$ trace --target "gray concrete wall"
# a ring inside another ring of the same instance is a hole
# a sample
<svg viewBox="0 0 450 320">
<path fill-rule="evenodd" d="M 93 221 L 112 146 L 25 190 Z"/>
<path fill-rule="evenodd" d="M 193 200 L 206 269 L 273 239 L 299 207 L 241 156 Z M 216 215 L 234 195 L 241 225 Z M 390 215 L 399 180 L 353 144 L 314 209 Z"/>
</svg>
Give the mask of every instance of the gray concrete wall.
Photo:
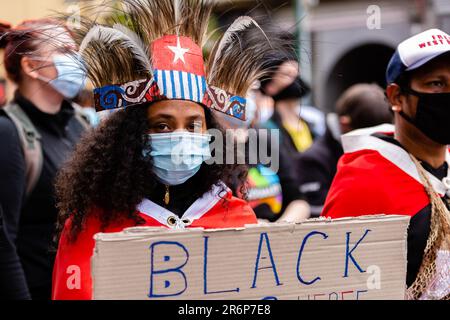
<svg viewBox="0 0 450 320">
<path fill-rule="evenodd" d="M 375 63 L 381 64 L 375 68 L 386 68 L 378 59 L 383 59 L 385 65 L 387 63 L 385 55 L 377 58 L 377 53 L 361 49 L 361 53 L 367 55 L 367 59 L 357 54 L 359 48 L 369 45 L 374 45 L 373 50 L 389 49 L 393 51 L 399 42 L 411 35 L 410 8 L 410 1 L 393 1 L 389 2 L 377 1 L 336 1 L 328 4 L 322 4 L 312 9 L 306 24 L 312 34 L 312 81 L 314 88 L 314 101 L 315 105 L 327 111 L 333 110 L 336 98 L 349 84 L 352 77 L 359 78 L 351 73 L 364 73 L 364 68 L 369 69 Z M 367 7 L 375 3 L 381 8 L 380 15 L 381 28 L 370 30 L 367 26 Z M 344 69 L 338 67 L 345 56 L 353 51 L 354 65 Z M 380 72 L 384 73 L 384 70 L 377 70 L 377 75 L 373 75 L 373 80 L 368 74 L 363 81 L 372 82 L 378 79 Z M 338 68 L 340 74 L 333 74 Z M 302 58 L 303 67 L 305 62 Z M 339 83 L 344 80 L 345 84 Z M 368 60 L 364 63 L 360 62 Z"/>
<path fill-rule="evenodd" d="M 355 80 L 362 79 L 366 82 L 377 82 L 384 86 L 382 78 L 391 54 L 400 42 L 412 35 L 432 27 L 439 27 L 450 34 L 450 0 L 322 0 L 318 1 L 292 0 L 284 0 L 274 1 L 270 0 L 271 5 L 276 8 L 271 17 L 274 23 L 285 29 L 293 30 L 297 20 L 295 1 L 301 1 L 305 3 L 316 4 L 305 8 L 305 16 L 299 26 L 311 37 L 311 43 L 300 42 L 301 50 L 301 71 L 305 80 L 311 83 L 314 91 L 312 98 L 314 105 L 326 111 L 331 111 L 338 96 Z M 377 5 L 380 9 L 380 16 L 381 28 L 372 30 L 367 27 L 368 14 L 367 10 L 370 5 Z M 264 15 L 263 6 L 251 13 L 258 15 Z M 248 4 L 248 9 L 256 4 Z M 367 75 L 361 76 L 367 69 Z M 367 50 L 368 46 L 373 50 Z"/>
</svg>

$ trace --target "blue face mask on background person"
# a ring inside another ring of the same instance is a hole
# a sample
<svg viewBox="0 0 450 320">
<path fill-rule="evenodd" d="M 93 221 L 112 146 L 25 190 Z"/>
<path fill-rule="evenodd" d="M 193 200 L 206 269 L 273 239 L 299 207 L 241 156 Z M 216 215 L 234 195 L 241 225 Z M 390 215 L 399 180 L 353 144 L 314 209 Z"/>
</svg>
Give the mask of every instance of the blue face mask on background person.
<svg viewBox="0 0 450 320">
<path fill-rule="evenodd" d="M 150 145 L 143 150 L 143 156 L 151 156 L 153 161 L 153 172 L 162 183 L 172 186 L 182 184 L 198 172 L 203 162 L 211 158 L 211 153 L 209 143 L 211 139 L 211 135 L 194 133 L 185 131 L 179 132 L 156 134 L 149 134 L 149 141 Z"/>
<path fill-rule="evenodd" d="M 92 127 L 97 127 L 100 123 L 100 118 L 98 114 L 95 109 L 96 108 L 88 107 L 84 107 L 80 109 L 80 112 L 85 115 L 88 119 Z"/>
<path fill-rule="evenodd" d="M 246 120 L 244 121 L 230 116 L 219 111 L 214 111 L 214 116 L 228 124 L 229 127 L 233 129 L 248 129 L 251 125 L 256 116 L 258 109 L 255 98 L 255 93 L 249 93 L 246 97 L 246 105 L 245 114 Z"/>
<path fill-rule="evenodd" d="M 54 79 L 47 79 L 41 76 L 40 79 L 48 83 L 57 91 L 67 99 L 72 99 L 85 87 L 87 76 L 82 66 L 81 59 L 78 55 L 71 55 L 60 54 L 52 56 L 53 63 L 57 71 L 57 77 Z"/>
</svg>

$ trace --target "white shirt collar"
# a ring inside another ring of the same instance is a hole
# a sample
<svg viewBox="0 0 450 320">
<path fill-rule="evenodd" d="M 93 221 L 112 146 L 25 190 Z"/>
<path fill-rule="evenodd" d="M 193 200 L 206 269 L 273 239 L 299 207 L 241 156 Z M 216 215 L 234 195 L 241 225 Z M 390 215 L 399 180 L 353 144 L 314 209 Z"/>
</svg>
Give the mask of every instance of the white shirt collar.
<svg viewBox="0 0 450 320">
<path fill-rule="evenodd" d="M 376 127 L 361 129 L 353 131 L 342 136 L 342 142 L 345 153 L 349 153 L 364 150 L 371 150 L 378 151 L 383 157 L 391 162 L 406 173 L 422 184 L 417 168 L 406 151 L 402 148 L 396 145 L 383 140 L 372 135 L 375 133 L 390 133 L 394 132 L 395 126 L 388 124 L 384 124 Z M 450 155 L 448 149 L 446 152 L 446 161 L 448 165 L 448 169 L 447 176 L 441 181 L 429 172 L 427 172 L 428 177 L 435 191 L 441 195 L 447 194 L 450 198 Z"/>
<path fill-rule="evenodd" d="M 223 197 L 230 190 L 221 182 L 219 186 L 214 185 L 211 190 L 198 199 L 186 210 L 181 218 L 180 218 L 174 213 L 165 208 L 162 207 L 148 199 L 144 199 L 137 207 L 138 211 L 156 220 L 163 225 L 173 229 L 182 229 L 189 225 L 194 221 L 199 219 L 213 208 Z"/>
</svg>

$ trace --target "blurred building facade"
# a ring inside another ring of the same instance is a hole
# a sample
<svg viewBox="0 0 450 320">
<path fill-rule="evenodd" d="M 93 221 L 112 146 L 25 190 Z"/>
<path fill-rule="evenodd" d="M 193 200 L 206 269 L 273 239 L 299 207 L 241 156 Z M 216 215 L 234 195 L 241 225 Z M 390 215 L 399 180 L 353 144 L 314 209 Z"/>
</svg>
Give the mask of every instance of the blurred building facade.
<svg viewBox="0 0 450 320">
<path fill-rule="evenodd" d="M 326 111 L 332 111 L 336 100 L 343 91 L 353 84 L 361 82 L 376 83 L 383 87 L 385 86 L 385 70 L 391 56 L 400 42 L 412 35 L 434 27 L 450 32 L 450 0 L 306 0 L 252 1 L 244 0 L 240 2 L 240 12 L 233 12 L 233 16 L 247 12 L 256 17 L 263 16 L 269 12 L 273 21 L 282 28 L 299 32 L 299 50 L 302 76 L 313 86 L 313 94 L 310 102 Z M 225 0 L 223 6 L 227 6 Z"/>
<path fill-rule="evenodd" d="M 335 101 L 343 91 L 354 83 L 363 82 L 375 82 L 384 87 L 385 83 L 385 70 L 391 56 L 400 42 L 412 35 L 430 28 L 436 27 L 450 33 L 450 0 L 412 0 L 378 1 L 368 0 L 346 1 L 322 0 L 307 8 L 308 14 L 303 27 L 311 34 L 312 80 L 314 90 L 314 100 L 316 105 L 328 111 L 333 109 Z"/>
<path fill-rule="evenodd" d="M 52 12 L 62 11 L 69 1 L 61 0 L 12 0 L 14 1 L 6 0 L 0 0 L 0 18 L 11 23 L 15 25 L 19 23 L 24 20 L 44 17 L 52 14 Z"/>
</svg>

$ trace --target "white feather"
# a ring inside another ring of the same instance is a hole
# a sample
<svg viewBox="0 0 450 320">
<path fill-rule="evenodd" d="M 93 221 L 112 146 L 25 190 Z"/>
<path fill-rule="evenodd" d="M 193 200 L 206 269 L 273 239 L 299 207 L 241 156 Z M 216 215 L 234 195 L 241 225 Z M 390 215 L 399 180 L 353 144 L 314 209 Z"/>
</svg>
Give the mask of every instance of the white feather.
<svg viewBox="0 0 450 320">
<path fill-rule="evenodd" d="M 141 62 L 146 71 L 151 72 L 152 69 L 148 50 L 136 34 L 131 30 L 124 26 L 116 23 L 113 28 L 101 26 L 95 26 L 87 33 L 82 42 L 79 51 L 82 55 L 91 41 L 99 41 L 109 45 L 119 40 L 121 46 L 131 51 L 136 59 Z"/>
<path fill-rule="evenodd" d="M 222 52 L 226 46 L 230 43 L 235 35 L 240 32 L 248 28 L 252 25 L 256 26 L 264 35 L 269 43 L 271 42 L 269 40 L 262 29 L 259 25 L 255 20 L 248 16 L 241 16 L 234 21 L 226 31 L 223 36 L 218 46 L 218 50 L 216 52 L 211 69 L 213 73 L 218 60 L 222 54 Z"/>
<path fill-rule="evenodd" d="M 178 27 L 180 22 L 179 16 L 180 14 L 179 9 L 180 11 L 180 4 L 179 0 L 174 0 L 173 6 L 174 6 L 175 25 Z"/>
<path fill-rule="evenodd" d="M 151 65 L 149 47 L 145 45 L 141 38 L 134 32 L 125 26 L 121 24 L 113 24 L 113 28 L 120 31 L 124 34 L 128 36 L 135 45 L 131 48 L 136 58 L 137 59 L 142 62 L 143 66 L 149 70 L 153 70 Z"/>
</svg>

